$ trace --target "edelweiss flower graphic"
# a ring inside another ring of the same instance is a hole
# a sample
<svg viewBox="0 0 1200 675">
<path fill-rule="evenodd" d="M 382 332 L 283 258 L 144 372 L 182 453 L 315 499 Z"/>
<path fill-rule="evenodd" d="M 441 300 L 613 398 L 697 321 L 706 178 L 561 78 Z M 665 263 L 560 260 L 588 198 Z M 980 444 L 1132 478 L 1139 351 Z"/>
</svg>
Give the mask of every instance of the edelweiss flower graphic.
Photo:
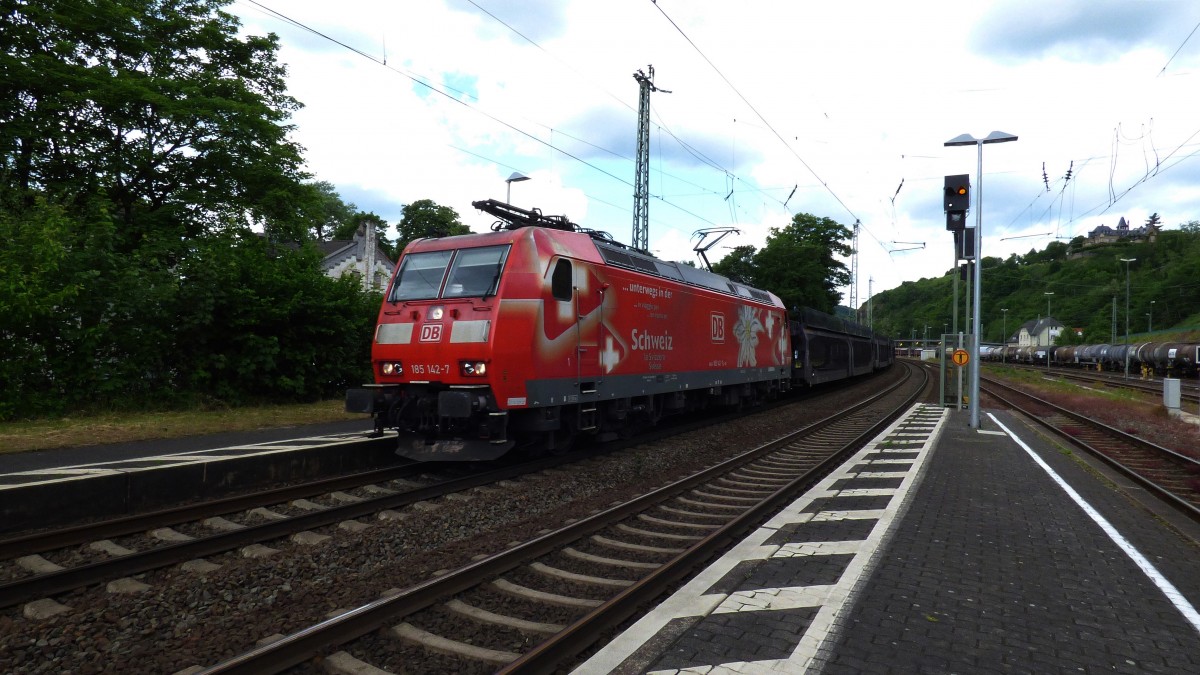
<svg viewBox="0 0 1200 675">
<path fill-rule="evenodd" d="M 776 342 L 776 362 L 780 364 L 786 365 L 790 363 L 791 355 L 790 336 L 787 330 L 780 329 Z M 781 326 L 784 324 L 781 321 Z"/>
<path fill-rule="evenodd" d="M 765 330 L 762 322 L 753 308 L 744 305 L 738 308 L 738 315 L 733 330 L 735 336 L 739 344 L 738 366 L 757 366 L 756 351 L 758 340 L 757 334 Z"/>
</svg>

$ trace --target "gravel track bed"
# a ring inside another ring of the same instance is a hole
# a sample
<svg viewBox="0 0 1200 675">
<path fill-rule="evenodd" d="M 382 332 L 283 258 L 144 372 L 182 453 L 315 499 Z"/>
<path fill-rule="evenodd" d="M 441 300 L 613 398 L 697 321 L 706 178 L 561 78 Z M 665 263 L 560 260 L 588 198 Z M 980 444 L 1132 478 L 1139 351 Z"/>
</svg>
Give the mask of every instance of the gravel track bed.
<svg viewBox="0 0 1200 675">
<path fill-rule="evenodd" d="M 397 675 L 427 675 L 431 673 L 442 673 L 460 675 L 490 675 L 496 672 L 496 666 L 446 655 L 435 654 L 418 647 L 408 645 L 385 632 L 377 632 L 363 638 L 350 653 L 376 667 Z M 317 667 L 297 671 L 308 673 L 325 675 L 324 671 Z"/>
<path fill-rule="evenodd" d="M 81 674 L 125 671 L 135 662 L 139 673 L 170 673 L 194 665 L 212 665 L 245 650 L 269 634 L 293 632 L 324 619 L 329 612 L 368 603 L 388 589 L 406 587 L 433 576 L 435 572 L 464 564 L 477 555 L 495 553 L 544 529 L 552 529 L 679 478 L 779 436 L 880 388 L 882 379 L 897 379 L 903 369 L 895 368 L 880 378 L 713 429 L 691 433 L 648 447 L 644 445 L 562 469 L 504 482 L 502 486 L 405 508 L 401 520 L 360 519 L 371 527 L 360 534 L 334 528 L 324 529 L 332 538 L 320 544 L 306 546 L 283 539 L 266 544 L 279 551 L 266 558 L 245 558 L 235 552 L 207 558 L 222 567 L 207 575 L 170 568 L 136 576 L 152 587 L 141 593 L 109 594 L 102 588 L 84 589 L 55 598 L 72 610 L 45 620 L 25 619 L 20 606 L 0 611 L 0 672 Z M 396 659 L 374 664 L 401 673 L 436 668 L 428 656 L 385 635 L 379 640 Z M 529 607 L 495 593 L 473 593 L 470 601 L 487 597 L 501 606 L 507 603 L 532 611 L 518 613 L 526 618 L 569 623 L 577 613 Z M 476 665 L 445 656 L 446 672 L 474 672 Z M 639 523 L 641 529 L 695 535 L 704 532 Z M 613 532 L 613 537 L 634 542 L 635 534 Z M 640 544 L 684 547 L 645 538 Z M 580 586 L 574 583 L 563 592 L 579 594 Z M 537 587 L 553 591 L 552 585 L 544 581 Z M 423 656 L 403 665 L 417 651 Z"/>
<path fill-rule="evenodd" d="M 600 557 L 648 563 L 664 563 L 673 558 L 675 554 L 641 551 L 636 551 L 612 548 L 587 540 L 582 540 L 571 547 L 580 552 Z M 627 537 L 624 541 L 629 542 Z M 662 541 L 657 543 L 661 545 Z"/>
<path fill-rule="evenodd" d="M 467 621 L 440 605 L 435 608 L 418 616 L 409 618 L 404 621 L 426 631 L 472 645 L 496 650 L 520 653 L 533 647 L 544 639 L 509 627 Z"/>
<path fill-rule="evenodd" d="M 603 601 L 613 596 L 618 589 L 613 587 L 574 582 L 549 576 L 535 572 L 527 567 L 519 567 L 504 574 L 504 578 L 511 582 L 530 589 L 574 598 L 598 600 Z"/>
<path fill-rule="evenodd" d="M 458 599 L 491 612 L 532 621 L 565 625 L 571 624 L 584 613 L 582 610 L 565 607 L 551 606 L 516 597 L 497 591 L 491 590 L 485 587 L 460 595 Z"/>
<path fill-rule="evenodd" d="M 542 560 L 545 564 L 562 571 L 605 579 L 625 581 L 635 581 L 645 576 L 645 570 L 641 571 L 576 559 L 561 554 L 557 554 Z M 606 599 L 613 594 L 611 588 L 605 598 Z"/>
</svg>

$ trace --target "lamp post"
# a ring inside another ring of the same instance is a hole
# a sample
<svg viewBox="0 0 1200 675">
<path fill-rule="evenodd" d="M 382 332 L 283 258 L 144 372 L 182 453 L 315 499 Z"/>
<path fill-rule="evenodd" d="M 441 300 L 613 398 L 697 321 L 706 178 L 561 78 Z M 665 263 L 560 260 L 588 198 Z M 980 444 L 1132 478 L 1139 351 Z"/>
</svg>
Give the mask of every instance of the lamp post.
<svg viewBox="0 0 1200 675">
<path fill-rule="evenodd" d="M 1129 356 L 1128 352 L 1129 342 L 1129 307 L 1130 287 L 1129 283 L 1130 275 L 1130 263 L 1136 261 L 1136 258 L 1125 259 L 1123 257 L 1120 261 L 1126 263 L 1126 307 L 1125 318 L 1126 316 L 1124 371 L 1124 378 L 1128 380 L 1129 372 Z"/>
<path fill-rule="evenodd" d="M 982 260 L 982 152 L 984 144 L 1008 142 L 1018 140 L 1017 136 L 994 130 L 984 139 L 977 139 L 968 134 L 962 134 L 944 143 L 946 147 L 973 145 L 977 146 L 977 177 L 975 189 L 976 215 L 974 255 L 976 261 Z M 980 312 L 981 298 L 981 265 L 975 264 L 974 268 L 972 333 L 974 337 L 971 347 L 970 374 L 970 428 L 980 428 L 979 417 L 979 378 L 980 374 L 979 359 Z"/>
<path fill-rule="evenodd" d="M 1001 348 L 1002 360 L 1002 364 L 1006 363 L 1005 351 L 1007 346 L 1007 338 L 1006 321 L 1008 308 L 1002 308 L 1003 323 L 1002 324 L 1002 343 Z"/>
<path fill-rule="evenodd" d="M 1147 333 L 1152 332 L 1152 325 L 1153 305 L 1157 302 L 1151 299 L 1150 306 L 1150 310 L 1147 314 L 1148 320 L 1148 328 Z"/>
<path fill-rule="evenodd" d="M 1050 328 L 1050 303 L 1051 297 L 1055 292 L 1043 292 L 1047 299 L 1047 310 L 1045 328 L 1046 341 L 1045 344 L 1046 348 L 1047 368 L 1048 370 L 1050 366 L 1050 350 L 1049 348 L 1051 343 Z"/>
<path fill-rule="evenodd" d="M 514 172 L 505 181 L 507 185 L 506 204 L 511 204 L 511 184 L 515 182 L 521 182 L 529 180 L 531 178 L 518 172 Z"/>
</svg>

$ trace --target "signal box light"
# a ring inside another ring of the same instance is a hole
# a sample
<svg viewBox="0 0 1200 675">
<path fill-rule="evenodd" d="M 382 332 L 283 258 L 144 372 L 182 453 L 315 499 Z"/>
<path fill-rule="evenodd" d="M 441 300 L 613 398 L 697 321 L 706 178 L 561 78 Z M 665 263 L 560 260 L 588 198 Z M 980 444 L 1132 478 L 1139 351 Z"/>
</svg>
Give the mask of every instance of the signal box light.
<svg viewBox="0 0 1200 675">
<path fill-rule="evenodd" d="M 969 178 L 967 174 L 945 176 L 944 207 L 945 212 L 969 210 L 970 197 L 969 193 L 970 187 Z"/>
</svg>

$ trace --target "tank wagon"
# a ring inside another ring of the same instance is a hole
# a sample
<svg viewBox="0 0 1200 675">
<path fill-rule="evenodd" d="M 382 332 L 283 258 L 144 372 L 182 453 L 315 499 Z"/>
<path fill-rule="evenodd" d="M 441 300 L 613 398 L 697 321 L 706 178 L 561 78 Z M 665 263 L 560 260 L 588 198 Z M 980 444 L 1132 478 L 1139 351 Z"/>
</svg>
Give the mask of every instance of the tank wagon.
<svg viewBox="0 0 1200 675">
<path fill-rule="evenodd" d="M 1123 371 L 1127 360 L 1131 371 L 1173 377 L 1194 377 L 1198 375 L 1197 366 L 1200 361 L 1200 343 L 1170 342 L 1134 342 L 1127 344 L 1068 345 L 1053 347 L 1005 347 L 1003 351 L 995 350 L 989 352 L 983 357 L 987 360 L 1001 361 L 1001 353 L 1008 362 L 1045 365 L 1048 350 L 1052 364 L 1063 367 L 1076 367 L 1105 371 Z"/>
<path fill-rule="evenodd" d="M 375 383 L 347 391 L 346 410 L 374 415 L 376 431 L 397 430 L 400 456 L 421 460 L 489 460 L 522 446 L 547 452 L 563 448 L 580 436 L 612 438 L 652 424 L 667 415 L 766 401 L 798 387 L 849 377 L 891 365 L 893 343 L 861 326 L 805 308 L 789 315 L 776 295 L 691 266 L 664 261 L 616 242 L 606 233 L 580 227 L 560 216 L 547 216 L 490 199 L 472 205 L 498 219 L 491 232 L 413 241 L 403 252 L 382 302 L 371 351 Z"/>
</svg>

